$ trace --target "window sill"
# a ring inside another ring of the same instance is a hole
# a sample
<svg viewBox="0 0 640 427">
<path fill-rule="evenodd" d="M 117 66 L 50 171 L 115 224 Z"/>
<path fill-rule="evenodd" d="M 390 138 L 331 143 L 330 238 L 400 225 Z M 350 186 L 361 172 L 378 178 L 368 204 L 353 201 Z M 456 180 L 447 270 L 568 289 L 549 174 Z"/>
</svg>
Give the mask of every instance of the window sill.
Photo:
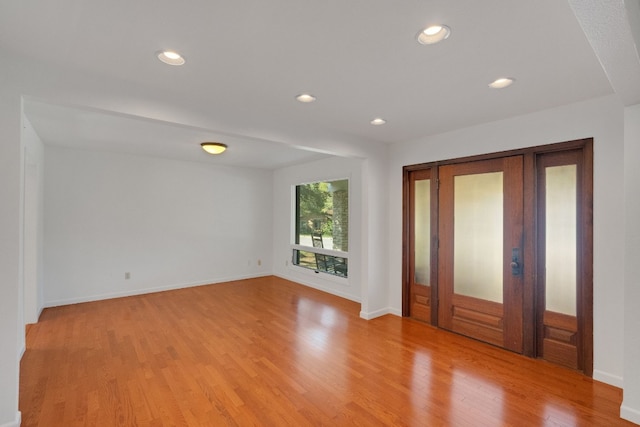
<svg viewBox="0 0 640 427">
<path fill-rule="evenodd" d="M 308 268 L 292 264 L 289 264 L 288 269 L 292 274 L 301 275 L 309 279 L 309 280 L 313 279 L 338 284 L 344 286 L 350 286 L 349 277 L 343 277 L 321 271 Z"/>
</svg>

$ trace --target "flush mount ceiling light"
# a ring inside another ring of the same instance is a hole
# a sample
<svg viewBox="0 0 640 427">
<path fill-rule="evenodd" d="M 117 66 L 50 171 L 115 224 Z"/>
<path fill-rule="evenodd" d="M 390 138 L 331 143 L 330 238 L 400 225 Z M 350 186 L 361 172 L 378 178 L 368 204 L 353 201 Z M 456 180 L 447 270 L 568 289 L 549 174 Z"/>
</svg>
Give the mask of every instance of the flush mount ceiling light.
<svg viewBox="0 0 640 427">
<path fill-rule="evenodd" d="M 371 123 L 371 124 L 375 126 L 384 125 L 386 122 L 386 120 L 378 117 L 379 118 L 375 118 L 369 122 Z"/>
<path fill-rule="evenodd" d="M 160 51 L 156 53 L 158 59 L 163 62 L 170 65 L 175 65 L 177 66 L 185 64 L 185 58 L 176 52 L 174 51 L 166 50 L 164 51 Z"/>
<path fill-rule="evenodd" d="M 448 26 L 444 25 L 432 25 L 420 31 L 416 36 L 416 40 L 421 44 L 425 45 L 434 44 L 439 42 L 448 38 L 451 32 L 451 30 Z"/>
<path fill-rule="evenodd" d="M 316 99 L 316 97 L 312 95 L 307 93 L 304 93 L 296 96 L 296 100 L 303 103 L 310 103 L 315 101 Z"/>
<path fill-rule="evenodd" d="M 214 142 L 204 142 L 200 144 L 203 149 L 203 150 L 210 154 L 214 154 L 215 155 L 223 153 L 227 148 L 227 145 L 222 143 Z"/>
<path fill-rule="evenodd" d="M 500 89 L 505 88 L 509 86 L 515 82 L 515 79 L 511 78 L 499 78 L 489 84 L 489 87 L 496 89 Z"/>
</svg>

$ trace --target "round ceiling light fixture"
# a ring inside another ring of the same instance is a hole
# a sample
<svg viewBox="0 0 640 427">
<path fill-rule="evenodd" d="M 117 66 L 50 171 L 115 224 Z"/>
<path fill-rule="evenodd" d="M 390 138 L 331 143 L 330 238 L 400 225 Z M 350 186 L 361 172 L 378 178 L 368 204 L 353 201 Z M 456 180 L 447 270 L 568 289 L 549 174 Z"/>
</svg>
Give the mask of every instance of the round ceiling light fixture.
<svg viewBox="0 0 640 427">
<path fill-rule="evenodd" d="M 222 143 L 216 142 L 202 142 L 201 145 L 202 149 L 208 153 L 211 154 L 215 155 L 223 153 L 227 148 L 227 145 Z"/>
<path fill-rule="evenodd" d="M 378 126 L 386 124 L 386 120 L 382 118 L 378 117 L 370 121 L 371 124 L 375 126 Z"/>
<path fill-rule="evenodd" d="M 185 58 L 181 56 L 181 55 L 174 51 L 168 50 L 160 51 L 156 53 L 157 58 L 164 63 L 177 66 L 185 64 Z"/>
<path fill-rule="evenodd" d="M 451 30 L 448 26 L 444 25 L 432 25 L 422 30 L 416 35 L 416 39 L 420 44 L 427 45 L 434 44 L 446 39 L 450 36 Z"/>
<path fill-rule="evenodd" d="M 511 85 L 515 82 L 515 79 L 506 77 L 502 77 L 504 78 L 499 78 L 490 83 L 489 86 L 490 87 L 494 89 L 500 89 L 505 88 Z"/>
<path fill-rule="evenodd" d="M 310 94 L 306 93 L 303 93 L 296 96 L 296 100 L 302 103 L 310 103 L 315 101 L 316 99 L 316 97 Z"/>
</svg>

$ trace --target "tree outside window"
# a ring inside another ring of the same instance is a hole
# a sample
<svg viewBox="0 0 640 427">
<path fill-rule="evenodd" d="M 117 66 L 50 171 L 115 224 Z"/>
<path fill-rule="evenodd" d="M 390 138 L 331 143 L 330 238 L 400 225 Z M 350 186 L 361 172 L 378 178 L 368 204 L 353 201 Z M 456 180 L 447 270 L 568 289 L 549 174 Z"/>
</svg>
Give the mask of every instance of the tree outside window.
<svg viewBox="0 0 640 427">
<path fill-rule="evenodd" d="M 347 258 L 342 254 L 333 254 L 334 251 L 343 252 L 348 252 L 349 209 L 348 202 L 348 180 L 341 180 L 316 182 L 296 186 L 296 226 L 295 245 L 305 246 L 304 250 L 294 249 L 294 264 L 313 269 L 319 272 L 324 272 L 347 277 Z"/>
</svg>

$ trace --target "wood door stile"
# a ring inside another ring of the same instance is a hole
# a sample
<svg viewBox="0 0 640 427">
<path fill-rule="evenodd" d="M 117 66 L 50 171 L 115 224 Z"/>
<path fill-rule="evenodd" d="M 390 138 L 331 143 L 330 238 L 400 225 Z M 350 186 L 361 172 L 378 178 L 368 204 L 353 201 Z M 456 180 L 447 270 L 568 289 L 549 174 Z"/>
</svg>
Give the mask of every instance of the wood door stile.
<svg viewBox="0 0 640 427">
<path fill-rule="evenodd" d="M 504 348 L 519 353 L 523 353 L 523 321 L 524 281 L 522 272 L 518 275 L 512 274 L 510 263 L 511 259 L 511 252 L 512 248 L 519 248 L 521 255 L 520 263 L 525 265 L 530 260 L 524 259 L 524 224 L 523 199 L 524 195 L 523 172 L 524 163 L 522 156 L 504 157 L 505 176 L 507 177 L 504 189 L 506 201 L 504 219 L 504 246 L 505 250 L 503 264 L 503 275 L 505 282 L 503 289 L 504 309 L 504 316 L 508 324 L 504 329 Z"/>
</svg>

